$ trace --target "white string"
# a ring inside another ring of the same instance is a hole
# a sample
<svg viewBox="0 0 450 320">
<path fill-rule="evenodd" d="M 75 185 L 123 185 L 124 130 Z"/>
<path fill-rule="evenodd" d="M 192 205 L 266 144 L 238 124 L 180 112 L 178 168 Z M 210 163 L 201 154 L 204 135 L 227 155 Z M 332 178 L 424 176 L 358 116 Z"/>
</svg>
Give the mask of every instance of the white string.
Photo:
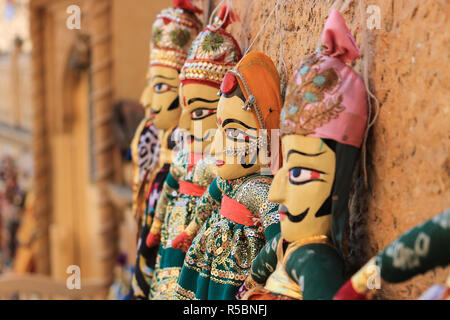
<svg viewBox="0 0 450 320">
<path fill-rule="evenodd" d="M 367 147 L 366 145 L 369 131 L 376 121 L 378 117 L 380 109 L 379 101 L 375 95 L 371 91 L 369 87 L 369 57 L 368 42 L 366 30 L 364 26 L 364 19 L 365 13 L 363 0 L 359 0 L 360 12 L 361 24 L 362 30 L 363 52 L 363 78 L 368 96 L 369 96 L 368 103 L 369 103 L 368 118 L 368 124 L 365 133 L 362 148 L 362 161 L 364 180 L 365 187 L 368 188 L 369 187 L 367 175 Z M 373 107 L 375 107 L 373 119 L 372 118 L 372 111 Z M 375 105 L 372 104 L 372 98 L 375 103 Z"/>
<path fill-rule="evenodd" d="M 249 29 L 250 24 L 248 23 L 242 23 L 241 36 L 241 42 L 242 44 L 241 49 L 246 49 L 248 45 L 249 40 L 247 36 L 250 34 L 250 27 Z M 243 17 L 242 16 L 242 21 L 249 21 L 248 16 L 248 15 L 250 11 L 253 7 L 254 0 L 250 0 L 252 1 L 246 6 Z"/>
<path fill-rule="evenodd" d="M 217 11 L 221 6 L 224 2 L 226 0 L 221 0 L 211 13 L 211 16 L 210 14 L 208 25 L 212 25 L 212 21 L 215 16 L 215 15 Z"/>
<path fill-rule="evenodd" d="M 342 4 L 343 0 L 335 0 L 331 6 L 330 8 L 332 9 L 333 8 L 338 9 L 338 7 L 342 6 Z"/>
<path fill-rule="evenodd" d="M 263 25 L 259 30 L 257 34 L 253 40 L 250 45 L 245 52 L 243 56 L 245 56 L 249 51 L 252 47 L 256 40 L 257 40 L 261 33 L 264 29 L 275 11 L 278 7 L 281 0 L 277 0 L 277 1 L 274 7 L 268 17 L 265 21 Z"/>
<path fill-rule="evenodd" d="M 283 38 L 281 32 L 281 21 L 279 18 L 279 10 L 277 9 L 275 13 L 275 23 L 277 27 L 277 31 L 279 35 L 279 42 L 280 40 L 279 49 L 279 50 L 278 72 L 280 76 L 281 88 L 280 87 L 282 96 L 284 96 L 284 91 L 286 83 L 286 78 L 288 71 L 288 69 L 286 63 L 284 59 L 284 49 Z M 282 70 L 282 67 L 284 67 L 284 70 Z"/>
<path fill-rule="evenodd" d="M 209 25 L 212 30 L 219 30 L 224 24 L 226 20 L 227 22 L 228 15 L 233 8 L 233 4 L 232 0 L 223 0 L 219 2 L 219 3 L 214 9 L 210 16 L 209 17 Z M 222 7 L 222 5 L 225 1 L 227 6 L 225 13 L 225 15 L 222 20 L 221 23 L 216 26 L 213 26 L 213 18 L 215 18 L 216 13 L 218 9 Z"/>
<path fill-rule="evenodd" d="M 353 0 L 346 0 L 342 5 L 340 9 L 338 10 L 342 13 L 343 13 L 347 10 L 349 6 L 352 1 Z"/>
</svg>

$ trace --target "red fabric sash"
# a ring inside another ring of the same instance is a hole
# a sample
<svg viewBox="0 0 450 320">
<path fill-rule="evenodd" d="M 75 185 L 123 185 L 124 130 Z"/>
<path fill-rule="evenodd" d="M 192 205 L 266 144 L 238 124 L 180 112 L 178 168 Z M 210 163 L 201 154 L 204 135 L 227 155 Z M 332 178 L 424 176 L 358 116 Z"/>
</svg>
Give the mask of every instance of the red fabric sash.
<svg viewBox="0 0 450 320">
<path fill-rule="evenodd" d="M 233 199 L 223 194 L 221 205 L 220 214 L 225 217 L 238 224 L 249 226 L 255 226 L 256 222 L 253 220 L 254 216 L 244 205 Z"/>
<path fill-rule="evenodd" d="M 201 196 L 203 195 L 206 190 L 206 188 L 204 188 L 196 184 L 191 183 L 183 180 L 179 180 L 179 192 L 183 194 L 200 197 Z"/>
<path fill-rule="evenodd" d="M 193 167 L 196 165 L 199 160 L 203 159 L 203 153 L 199 154 L 193 153 L 189 153 L 188 160 L 188 172 L 192 171 Z"/>
</svg>

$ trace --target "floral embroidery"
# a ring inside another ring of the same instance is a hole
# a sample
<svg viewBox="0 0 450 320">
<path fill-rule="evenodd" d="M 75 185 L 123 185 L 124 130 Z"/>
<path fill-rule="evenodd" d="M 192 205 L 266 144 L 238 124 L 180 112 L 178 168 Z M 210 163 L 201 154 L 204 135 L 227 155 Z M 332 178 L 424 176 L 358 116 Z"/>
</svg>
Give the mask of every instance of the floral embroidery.
<svg viewBox="0 0 450 320">
<path fill-rule="evenodd" d="M 206 34 L 206 35 L 203 39 L 202 45 L 202 49 L 206 52 L 208 52 L 217 51 L 222 45 L 224 41 L 223 37 L 219 34 L 210 32 Z"/>
<path fill-rule="evenodd" d="M 154 26 L 152 32 L 152 36 L 153 42 L 156 47 L 158 47 L 160 46 L 160 42 L 162 38 L 163 32 L 161 28 Z"/>
<path fill-rule="evenodd" d="M 178 46 L 183 47 L 189 42 L 190 38 L 190 32 L 187 30 L 179 28 L 176 28 L 170 32 L 170 37 L 172 42 Z"/>
<path fill-rule="evenodd" d="M 332 68 L 320 72 L 320 67 L 323 60 L 319 55 L 310 55 L 303 63 L 299 70 L 295 75 L 289 86 L 289 90 L 287 94 L 286 102 L 281 115 L 281 125 L 282 131 L 286 133 L 309 134 L 313 134 L 316 128 L 320 127 L 334 119 L 338 118 L 340 113 L 346 109 L 342 104 L 343 98 L 342 94 L 332 98 L 332 93 L 338 90 L 341 83 L 337 72 Z"/>
<path fill-rule="evenodd" d="M 222 193 L 242 203 L 260 220 L 257 226 L 248 226 L 240 225 L 220 215 L 217 204 L 207 193 L 202 197 L 198 212 L 213 212 L 205 223 L 199 221 L 202 225 L 187 254 L 183 268 L 195 271 L 202 278 L 209 278 L 213 283 L 232 286 L 238 288 L 249 274 L 252 262 L 261 250 L 266 241 L 265 229 L 275 223 L 279 223 L 277 210 L 278 206 L 267 201 L 270 185 L 273 178 L 266 176 L 252 176 L 229 181 L 217 177 L 217 184 Z M 182 296 L 191 291 L 189 278 L 184 281 L 182 270 L 177 289 L 177 294 Z"/>
</svg>

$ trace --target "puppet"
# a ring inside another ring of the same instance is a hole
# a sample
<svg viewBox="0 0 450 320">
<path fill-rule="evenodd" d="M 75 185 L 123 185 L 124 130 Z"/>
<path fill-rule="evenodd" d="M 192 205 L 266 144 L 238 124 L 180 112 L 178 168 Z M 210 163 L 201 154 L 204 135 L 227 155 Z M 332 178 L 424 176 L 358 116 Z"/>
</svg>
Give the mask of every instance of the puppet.
<svg viewBox="0 0 450 320">
<path fill-rule="evenodd" d="M 143 168 L 142 179 L 149 187 L 141 186 L 137 192 L 136 198 L 140 200 L 144 194 L 146 196 L 144 214 L 141 220 L 141 229 L 139 237 L 135 272 L 132 283 L 135 299 L 148 299 L 151 280 L 156 257 L 156 250 L 146 246 L 146 241 L 152 221 L 155 206 L 172 162 L 172 151 L 175 147 L 175 134 L 181 112 L 178 95 L 179 79 L 179 73 L 187 57 L 188 50 L 196 36 L 201 29 L 201 23 L 195 14 L 202 11 L 192 5 L 192 1 L 186 0 L 174 0 L 174 7 L 163 10 L 157 17 L 153 25 L 150 49 L 150 62 L 147 76 L 148 84 L 145 89 L 141 100 L 148 106 L 151 124 L 158 130 L 159 152 L 158 166 Z M 139 151 L 146 149 L 151 150 L 151 146 L 144 147 L 152 134 L 148 123 L 143 125 L 144 129 L 139 137 L 142 147 L 138 147 Z M 141 202 L 137 200 L 137 207 Z"/>
<path fill-rule="evenodd" d="M 403 234 L 389 245 L 381 252 L 374 257 L 346 282 L 334 297 L 335 300 L 364 300 L 369 298 L 381 285 L 379 280 L 389 283 L 397 283 L 405 281 L 419 274 L 424 273 L 439 266 L 444 267 L 450 264 L 450 255 L 447 250 L 450 246 L 450 208 L 443 213 L 438 215 Z M 450 299 L 450 277 L 445 287 L 437 296 L 441 299 Z"/>
<path fill-rule="evenodd" d="M 153 222 L 147 241 L 147 246 L 152 247 L 160 242 L 154 277 L 151 288 L 151 299 L 173 299 L 177 279 L 184 261 L 185 251 L 171 247 L 172 240 L 182 232 L 191 221 L 193 211 L 198 201 L 217 174 L 214 157 L 208 155 L 208 150 L 216 129 L 216 110 L 219 99 L 218 94 L 220 84 L 227 71 L 233 67 L 241 58 L 240 48 L 235 40 L 225 29 L 233 20 L 235 16 L 231 10 L 227 14 L 227 9 L 224 5 L 218 20 L 213 24 L 208 26 L 198 35 L 191 48 L 187 59 L 182 69 L 180 77 L 181 81 L 179 95 L 182 107 L 182 111 L 179 127 L 185 134 L 186 148 L 178 153 L 171 166 L 169 174 L 163 187 L 163 191 L 157 205 Z"/>
<path fill-rule="evenodd" d="M 266 132 L 279 127 L 279 117 L 281 109 L 280 84 L 278 72 L 270 58 L 259 52 L 250 52 L 231 70 L 225 76 L 221 86 L 221 94 L 217 110 L 217 121 L 218 129 L 214 139 L 212 152 L 215 156 L 218 176 L 211 184 L 196 206 L 194 218 L 185 230 L 172 243 L 173 247 L 188 249 L 183 267 L 177 283 L 176 299 L 234 299 L 239 288 L 248 274 L 252 262 L 266 242 L 279 232 L 279 219 L 277 205 L 268 201 L 268 193 L 273 177 L 264 173 L 270 163 L 269 154 L 274 159 L 278 159 L 277 149 L 270 150 L 271 142 Z M 272 143 L 279 147 L 279 139 Z"/>
<path fill-rule="evenodd" d="M 363 79 L 347 64 L 359 57 L 360 53 L 341 15 L 337 10 L 332 10 L 323 30 L 321 49 L 303 59 L 288 86 L 286 99 L 281 114 L 281 130 L 283 157 L 283 167 L 277 172 L 271 187 L 269 200 L 280 204 L 280 217 L 281 233 L 265 246 L 253 263 L 250 274 L 237 297 L 252 300 L 331 299 L 344 282 L 344 262 L 341 251 L 342 240 L 348 214 L 348 200 L 353 172 L 366 129 L 367 117 L 367 98 Z"/>
</svg>

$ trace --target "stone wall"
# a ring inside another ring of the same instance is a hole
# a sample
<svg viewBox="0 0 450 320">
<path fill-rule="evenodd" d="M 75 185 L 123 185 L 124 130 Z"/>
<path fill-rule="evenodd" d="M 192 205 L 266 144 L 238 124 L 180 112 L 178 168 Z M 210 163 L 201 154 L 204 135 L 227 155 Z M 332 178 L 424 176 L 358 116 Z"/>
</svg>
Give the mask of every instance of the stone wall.
<svg viewBox="0 0 450 320">
<path fill-rule="evenodd" d="M 351 231 L 349 238 L 350 255 L 348 260 L 352 269 L 358 267 L 408 229 L 426 220 L 450 206 L 450 160 L 449 156 L 450 140 L 449 123 L 450 75 L 448 71 L 450 22 L 448 18 L 450 2 L 443 0 L 356 0 L 350 1 L 302 0 L 280 0 L 280 5 L 252 47 L 269 55 L 278 66 L 284 86 L 302 57 L 316 48 L 325 21 L 332 5 L 337 4 L 339 10 L 344 2 L 348 3 L 343 13 L 351 30 L 364 54 L 364 58 L 355 64 L 355 69 L 362 73 L 367 72 L 371 90 L 379 100 L 380 110 L 378 118 L 370 133 L 367 145 L 367 168 L 369 187 L 365 189 L 361 174 L 355 178 L 355 188 L 352 200 Z M 242 20 L 230 28 L 245 51 L 267 19 L 275 4 L 275 0 L 236 1 L 232 4 Z M 450 268 L 434 270 L 401 284 L 383 286 L 379 293 L 379 298 L 398 299 L 415 299 L 428 287 L 436 283 L 444 283 Z M 371 30 L 366 27 L 370 14 L 361 14 L 361 3 L 364 11 L 369 5 L 377 5 L 381 10 L 381 28 Z"/>
</svg>

